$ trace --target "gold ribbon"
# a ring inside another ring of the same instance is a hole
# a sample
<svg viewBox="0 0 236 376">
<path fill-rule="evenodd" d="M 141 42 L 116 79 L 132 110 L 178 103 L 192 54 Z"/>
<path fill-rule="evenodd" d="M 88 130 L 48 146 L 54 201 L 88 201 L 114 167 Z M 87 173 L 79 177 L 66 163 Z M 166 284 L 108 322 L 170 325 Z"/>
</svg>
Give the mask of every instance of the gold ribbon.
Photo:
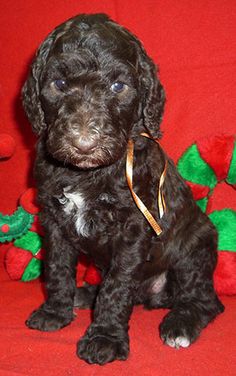
<svg viewBox="0 0 236 376">
<path fill-rule="evenodd" d="M 126 176 L 128 185 L 134 200 L 137 206 L 142 213 L 145 217 L 155 232 L 158 236 L 163 232 L 160 226 L 149 211 L 142 201 L 134 191 L 133 188 L 133 170 L 134 148 L 134 142 L 131 140 L 129 140 L 127 149 L 126 170 Z M 161 219 L 166 211 L 166 206 L 164 196 L 162 191 L 165 179 L 167 168 L 168 163 L 166 159 L 164 169 L 161 175 L 158 186 L 158 201 L 159 215 Z M 157 140 L 153 138 L 146 133 L 141 133 L 141 135 L 159 144 Z"/>
</svg>

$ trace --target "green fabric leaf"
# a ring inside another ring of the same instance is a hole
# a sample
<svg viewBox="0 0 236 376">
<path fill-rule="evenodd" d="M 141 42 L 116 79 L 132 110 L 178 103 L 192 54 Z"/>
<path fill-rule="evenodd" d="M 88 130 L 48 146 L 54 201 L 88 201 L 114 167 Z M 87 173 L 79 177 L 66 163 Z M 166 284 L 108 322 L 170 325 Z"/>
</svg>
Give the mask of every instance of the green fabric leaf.
<svg viewBox="0 0 236 376">
<path fill-rule="evenodd" d="M 236 140 L 235 143 L 233 152 L 232 159 L 230 166 L 229 171 L 227 178 L 227 182 L 230 184 L 236 184 Z"/>
<path fill-rule="evenodd" d="M 200 184 L 205 186 L 209 186 L 211 189 L 214 188 L 217 183 L 217 179 L 212 169 L 201 157 L 196 144 L 194 144 L 188 148 L 186 152 L 182 155 L 178 162 L 177 167 L 180 173 L 184 179 L 194 183 Z"/>
<path fill-rule="evenodd" d="M 206 198 L 202 198 L 204 199 L 197 200 L 196 203 L 200 208 L 203 212 L 205 212 L 207 207 L 208 199 Z"/>
<path fill-rule="evenodd" d="M 37 232 L 28 231 L 27 233 L 20 238 L 16 240 L 15 240 L 14 244 L 16 247 L 24 249 L 29 251 L 34 255 L 38 253 L 38 252 L 42 247 L 42 239 L 39 234 L 35 233 Z"/>
<path fill-rule="evenodd" d="M 42 261 L 35 258 L 32 258 L 25 270 L 22 276 L 21 280 L 25 282 L 28 281 L 38 278 L 40 276 L 42 269 Z"/>
<path fill-rule="evenodd" d="M 19 206 L 15 212 L 11 215 L 4 215 L 0 212 L 0 242 L 12 241 L 12 240 L 17 238 L 21 236 L 27 232 L 31 226 L 33 222 L 34 218 L 34 216 L 23 209 L 23 207 Z M 1 229 L 3 225 L 5 225 L 9 226 L 9 230 L 5 233 L 1 231 Z"/>
<path fill-rule="evenodd" d="M 219 238 L 218 239 L 218 250 L 231 251 L 232 251 L 236 252 L 236 211 L 235 211 L 231 209 L 222 209 L 224 210 L 215 211 L 208 215 L 215 226 L 216 226 L 218 233 Z"/>
</svg>

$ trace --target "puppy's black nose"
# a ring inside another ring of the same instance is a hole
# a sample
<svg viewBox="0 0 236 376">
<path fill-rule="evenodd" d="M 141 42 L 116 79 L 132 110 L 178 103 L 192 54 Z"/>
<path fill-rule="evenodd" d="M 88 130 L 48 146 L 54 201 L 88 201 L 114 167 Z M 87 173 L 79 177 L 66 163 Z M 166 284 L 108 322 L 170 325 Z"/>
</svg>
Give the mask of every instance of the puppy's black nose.
<svg viewBox="0 0 236 376">
<path fill-rule="evenodd" d="M 74 138 L 72 142 L 73 146 L 79 150 L 81 152 L 86 154 L 92 152 L 94 148 L 98 145 L 98 139 L 95 137 L 90 137 L 82 135 L 79 137 Z"/>
</svg>

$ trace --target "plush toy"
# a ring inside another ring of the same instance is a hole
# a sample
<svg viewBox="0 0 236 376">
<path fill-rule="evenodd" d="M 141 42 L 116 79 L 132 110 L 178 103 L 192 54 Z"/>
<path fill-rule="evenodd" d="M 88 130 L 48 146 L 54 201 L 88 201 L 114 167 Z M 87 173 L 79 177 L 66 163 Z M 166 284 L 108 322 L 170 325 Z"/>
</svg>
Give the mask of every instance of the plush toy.
<svg viewBox="0 0 236 376">
<path fill-rule="evenodd" d="M 0 213 L 0 242 L 9 242 L 20 237 L 26 233 L 30 228 L 34 220 L 34 215 L 39 211 L 33 203 L 33 197 L 35 194 L 35 189 L 28 189 L 22 196 L 20 200 L 20 204 L 15 212 L 11 215 L 4 215 Z"/>
<path fill-rule="evenodd" d="M 42 261 L 43 257 L 42 244 L 42 239 L 37 233 L 32 231 L 28 231 L 27 233 L 20 238 L 14 241 L 14 244 L 10 246 L 6 253 L 5 260 L 5 266 L 7 271 L 10 278 L 14 280 L 20 280 L 26 282 L 37 278 L 41 275 L 43 265 Z"/>
<path fill-rule="evenodd" d="M 36 278 L 41 274 L 43 253 L 42 246 L 42 237 L 40 234 L 40 229 L 37 216 L 39 210 L 35 202 L 35 188 L 30 188 L 20 197 L 20 204 L 15 212 L 11 215 L 4 215 L 0 213 L 0 243 L 9 242 L 9 247 L 5 256 L 5 267 L 11 279 L 17 280 L 28 281 Z M 16 145 L 14 140 L 9 134 L 0 134 L 0 159 L 9 159 L 14 153 Z"/>
<path fill-rule="evenodd" d="M 234 135 L 230 136 L 226 135 L 217 135 L 211 137 L 202 139 L 190 146 L 180 158 L 177 166 L 180 173 L 190 186 L 194 197 L 197 203 L 203 211 L 207 213 L 214 224 L 218 232 L 218 262 L 214 277 L 215 287 L 218 293 L 227 295 L 236 294 L 236 211 L 231 208 L 227 208 L 220 210 L 211 211 L 214 201 L 214 192 L 219 184 L 226 183 L 232 188 L 232 197 L 235 193 L 236 183 L 236 140 Z"/>
<path fill-rule="evenodd" d="M 8 249 L 5 256 L 5 267 L 11 279 L 16 280 L 28 281 L 39 277 L 41 273 L 42 267 L 43 250 L 42 249 L 42 235 L 38 221 L 37 215 L 39 211 L 39 209 L 35 203 L 34 204 L 36 191 L 34 188 L 30 188 L 20 197 L 20 204 L 16 211 L 11 215 L 4 215 L 0 213 L 0 242 L 13 242 Z"/>
</svg>

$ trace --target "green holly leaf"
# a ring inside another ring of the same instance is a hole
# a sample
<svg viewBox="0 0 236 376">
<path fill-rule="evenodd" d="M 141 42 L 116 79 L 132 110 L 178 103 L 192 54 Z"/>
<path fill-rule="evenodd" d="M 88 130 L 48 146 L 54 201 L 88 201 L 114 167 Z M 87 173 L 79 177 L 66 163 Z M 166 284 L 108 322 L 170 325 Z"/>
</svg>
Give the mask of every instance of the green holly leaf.
<svg viewBox="0 0 236 376">
<path fill-rule="evenodd" d="M 227 178 L 227 181 L 228 183 L 233 185 L 236 184 L 236 140 L 235 143 L 234 149 L 230 166 Z"/>
<path fill-rule="evenodd" d="M 227 208 L 222 210 L 212 212 L 209 216 L 214 225 L 215 225 L 218 232 L 218 250 L 221 251 L 221 250 L 228 251 L 232 251 L 236 252 L 236 211 Z"/>
<path fill-rule="evenodd" d="M 201 157 L 196 144 L 192 144 L 181 157 L 178 162 L 177 167 L 180 173 L 185 180 L 205 186 L 209 186 L 212 190 L 216 186 L 217 182 L 216 176 L 214 172 L 211 168 Z"/>
<path fill-rule="evenodd" d="M 15 239 L 14 246 L 30 251 L 33 255 L 34 255 L 38 253 L 38 252 L 42 247 L 42 237 L 37 233 L 36 232 L 28 231 L 27 233 L 20 238 L 16 240 Z"/>
<path fill-rule="evenodd" d="M 25 282 L 28 281 L 36 279 L 39 277 L 42 271 L 42 261 L 38 259 L 34 258 L 33 257 L 27 266 L 22 276 L 21 280 Z"/>
<path fill-rule="evenodd" d="M 206 210 L 208 202 L 208 198 L 204 197 L 206 198 L 201 199 L 196 201 L 196 203 L 200 208 L 203 212 L 206 212 Z"/>
</svg>

